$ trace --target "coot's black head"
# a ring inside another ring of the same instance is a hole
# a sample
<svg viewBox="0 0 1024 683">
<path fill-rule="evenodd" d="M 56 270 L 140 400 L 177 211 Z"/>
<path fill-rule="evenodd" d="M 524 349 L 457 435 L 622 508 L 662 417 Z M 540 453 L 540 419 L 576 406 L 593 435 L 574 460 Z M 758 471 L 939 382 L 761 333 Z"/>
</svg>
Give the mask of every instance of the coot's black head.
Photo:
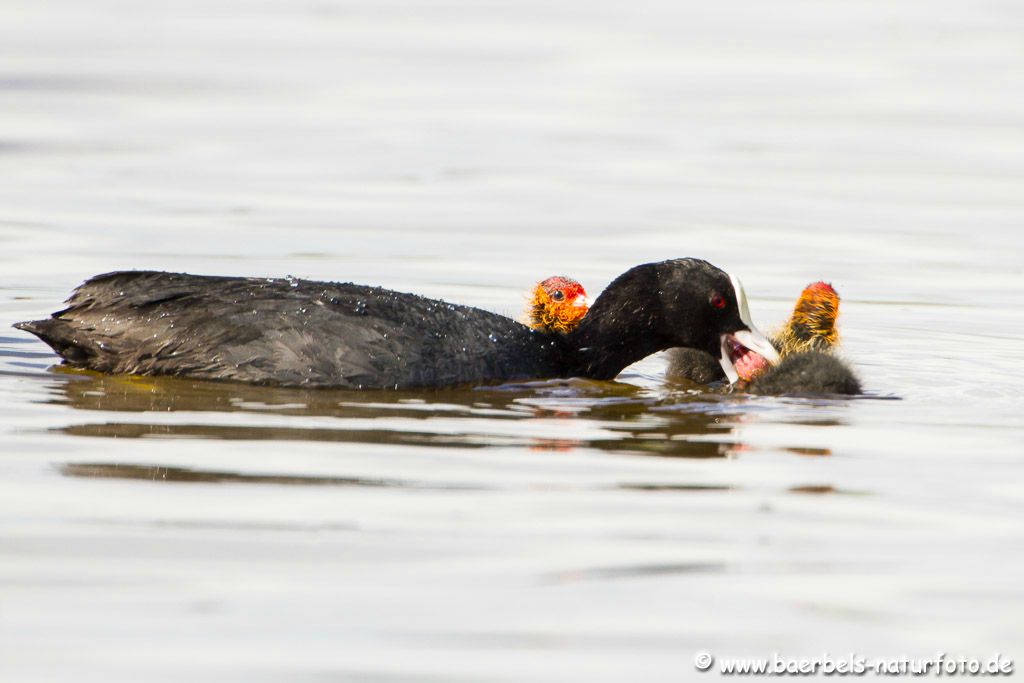
<svg viewBox="0 0 1024 683">
<path fill-rule="evenodd" d="M 753 324 L 742 285 L 720 269 L 703 260 L 686 258 L 641 265 L 631 269 L 612 282 L 595 302 L 574 336 L 591 355 L 590 369 L 599 367 L 606 371 L 594 373 L 614 376 L 624 365 L 657 351 L 674 347 L 686 347 L 705 351 L 718 358 L 727 377 L 732 381 L 750 376 L 765 365 L 779 361 L 778 354 L 767 339 Z M 616 361 L 627 361 L 616 369 Z M 605 352 L 597 351 L 600 344 Z"/>
<path fill-rule="evenodd" d="M 653 265 L 657 275 L 657 293 L 663 312 L 663 320 L 677 345 L 704 350 L 718 358 L 730 381 L 746 378 L 768 363 L 778 363 L 778 352 L 752 322 L 745 292 L 739 280 L 706 261 L 688 258 L 665 261 Z"/>
<path fill-rule="evenodd" d="M 637 266 L 625 272 L 608 285 L 576 328 L 565 336 L 566 372 L 597 379 L 612 379 L 626 366 L 658 351 L 676 347 L 685 347 L 705 351 L 717 358 L 730 381 L 748 377 L 766 364 L 778 362 L 778 353 L 752 322 L 742 286 L 722 270 L 700 259 L 676 259 Z"/>
</svg>

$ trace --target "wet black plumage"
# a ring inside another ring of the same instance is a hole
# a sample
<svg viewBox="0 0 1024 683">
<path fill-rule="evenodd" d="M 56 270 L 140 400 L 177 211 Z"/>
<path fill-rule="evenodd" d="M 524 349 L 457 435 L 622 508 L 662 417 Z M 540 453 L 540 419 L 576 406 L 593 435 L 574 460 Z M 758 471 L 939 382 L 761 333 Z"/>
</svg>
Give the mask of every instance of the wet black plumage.
<svg viewBox="0 0 1024 683">
<path fill-rule="evenodd" d="M 768 369 L 754 378 L 747 387 L 749 393 L 769 395 L 792 394 L 837 394 L 854 395 L 862 393 L 860 381 L 852 370 L 839 358 L 829 353 L 820 351 L 803 351 L 784 356 L 779 364 Z"/>
<path fill-rule="evenodd" d="M 533 330 L 506 317 L 483 310 L 375 287 L 301 280 L 218 277 L 146 271 L 116 272 L 91 278 L 74 292 L 66 308 L 45 319 L 15 325 L 40 337 L 73 366 L 114 374 L 166 375 L 290 386 L 402 389 L 533 378 L 579 376 L 610 380 L 629 364 L 662 349 L 680 346 L 714 350 L 722 333 L 744 329 L 727 274 L 697 259 L 679 259 L 634 267 L 615 280 L 597 300 L 584 320 L 571 334 L 559 335 Z M 711 290 L 724 294 L 730 305 L 714 311 L 706 304 Z"/>
</svg>

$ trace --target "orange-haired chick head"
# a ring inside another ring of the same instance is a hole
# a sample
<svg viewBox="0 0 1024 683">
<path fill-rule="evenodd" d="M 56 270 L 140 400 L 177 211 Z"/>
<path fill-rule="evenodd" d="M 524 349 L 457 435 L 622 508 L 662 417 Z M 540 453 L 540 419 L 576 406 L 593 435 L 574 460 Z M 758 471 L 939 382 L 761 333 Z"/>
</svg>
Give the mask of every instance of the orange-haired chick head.
<svg viewBox="0 0 1024 683">
<path fill-rule="evenodd" d="M 782 356 L 796 352 L 812 350 L 829 350 L 838 344 L 839 338 L 836 322 L 839 309 L 839 295 L 830 284 L 823 282 L 816 282 L 806 286 L 797 301 L 792 314 L 786 324 L 775 336 L 773 341 Z"/>
<path fill-rule="evenodd" d="M 588 310 L 588 303 L 583 286 L 575 280 L 564 276 L 552 276 L 538 283 L 531 292 L 527 310 L 527 324 L 534 329 L 551 332 L 566 333 L 575 328 Z"/>
</svg>

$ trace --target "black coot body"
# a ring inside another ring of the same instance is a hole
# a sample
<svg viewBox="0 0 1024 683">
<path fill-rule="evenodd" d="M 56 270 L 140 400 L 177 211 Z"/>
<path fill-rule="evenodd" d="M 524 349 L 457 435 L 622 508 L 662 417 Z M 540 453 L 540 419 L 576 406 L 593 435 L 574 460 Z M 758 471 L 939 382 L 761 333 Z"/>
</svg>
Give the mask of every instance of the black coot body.
<svg viewBox="0 0 1024 683">
<path fill-rule="evenodd" d="M 578 376 L 611 380 L 626 366 L 657 351 L 680 345 L 714 352 L 722 334 L 746 330 L 728 274 L 698 259 L 678 259 L 634 267 L 610 284 L 575 331 L 564 335 L 535 331 L 507 317 L 478 309 L 380 288 L 313 281 L 202 276 L 148 271 L 115 272 L 90 279 L 74 292 L 66 307 L 48 319 L 17 324 L 54 348 L 69 365 L 112 374 L 163 375 L 289 386 L 400 389 L 522 379 Z M 712 296 L 724 297 L 726 305 L 719 309 L 707 304 Z"/>
</svg>

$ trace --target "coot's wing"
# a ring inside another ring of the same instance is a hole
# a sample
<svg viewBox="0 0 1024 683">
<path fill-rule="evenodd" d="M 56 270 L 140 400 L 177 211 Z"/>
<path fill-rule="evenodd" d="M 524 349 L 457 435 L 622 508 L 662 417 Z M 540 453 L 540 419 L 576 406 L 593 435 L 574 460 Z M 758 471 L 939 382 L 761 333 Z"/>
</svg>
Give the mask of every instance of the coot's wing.
<svg viewBox="0 0 1024 683">
<path fill-rule="evenodd" d="M 542 376 L 547 369 L 538 350 L 542 336 L 504 316 L 413 295 L 357 285 L 294 280 L 212 277 L 142 271 L 111 273 L 91 279 L 76 290 L 65 308 L 48 320 L 20 324 L 21 328 L 37 334 L 73 365 L 115 374 L 173 375 L 283 385 L 330 386 L 358 388 L 399 388 Z"/>
</svg>

